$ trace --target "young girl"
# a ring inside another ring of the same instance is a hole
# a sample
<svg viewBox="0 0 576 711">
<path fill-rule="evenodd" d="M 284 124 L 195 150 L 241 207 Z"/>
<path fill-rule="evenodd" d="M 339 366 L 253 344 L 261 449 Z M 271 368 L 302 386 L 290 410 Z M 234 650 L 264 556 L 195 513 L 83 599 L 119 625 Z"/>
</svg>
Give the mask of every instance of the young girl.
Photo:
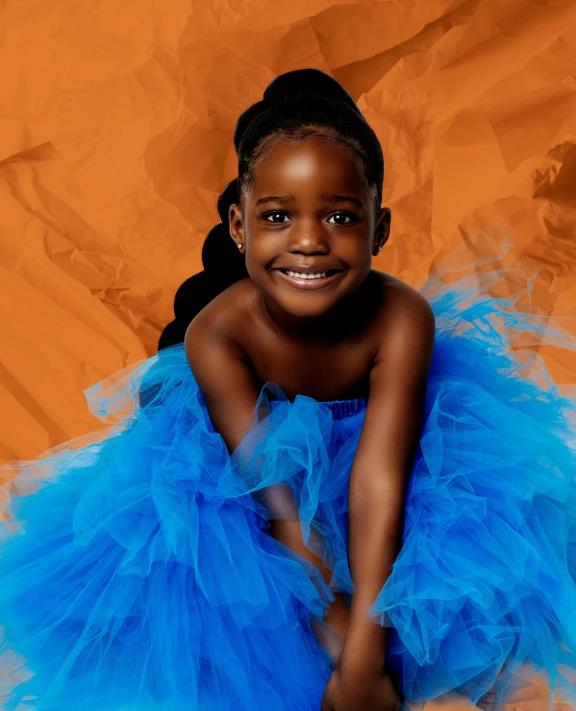
<svg viewBox="0 0 576 711">
<path fill-rule="evenodd" d="M 465 308 L 466 282 L 444 287 L 432 278 L 421 293 L 370 266 L 389 236 L 391 211 L 382 207 L 383 156 L 377 139 L 348 93 L 328 75 L 310 68 L 280 75 L 238 120 L 234 138 L 240 173 L 219 198 L 222 225 L 210 234 L 203 252 L 206 273 L 198 279 L 203 309 L 177 296 L 177 321 L 166 331 L 161 352 L 85 390 L 90 409 L 112 427 L 88 444 L 65 443 L 34 461 L 11 463 L 18 472 L 6 489 L 12 518 L 1 526 L 0 623 L 4 628 L 4 708 L 10 710 L 27 701 L 40 711 L 397 711 L 401 704 L 457 695 L 471 704 L 501 708 L 521 681 L 536 672 L 576 709 L 576 499 L 573 406 L 549 380 L 545 387 L 519 376 L 520 363 L 491 320 L 497 314 L 509 330 L 539 330 L 537 318 L 516 313 L 496 299 L 478 298 Z M 547 338 L 574 348 L 568 336 L 550 328 Z"/>
</svg>

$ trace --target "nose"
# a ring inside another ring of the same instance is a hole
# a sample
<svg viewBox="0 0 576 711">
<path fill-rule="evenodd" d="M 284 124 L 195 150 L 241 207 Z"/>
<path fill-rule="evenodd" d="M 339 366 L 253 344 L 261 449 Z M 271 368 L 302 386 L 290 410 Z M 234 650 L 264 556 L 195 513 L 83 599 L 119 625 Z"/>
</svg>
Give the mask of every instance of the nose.
<svg viewBox="0 0 576 711">
<path fill-rule="evenodd" d="M 320 221 L 311 218 L 306 220 L 301 220 L 297 229 L 289 231 L 287 251 L 291 252 L 314 253 L 327 253 L 330 248 L 328 237 Z"/>
</svg>

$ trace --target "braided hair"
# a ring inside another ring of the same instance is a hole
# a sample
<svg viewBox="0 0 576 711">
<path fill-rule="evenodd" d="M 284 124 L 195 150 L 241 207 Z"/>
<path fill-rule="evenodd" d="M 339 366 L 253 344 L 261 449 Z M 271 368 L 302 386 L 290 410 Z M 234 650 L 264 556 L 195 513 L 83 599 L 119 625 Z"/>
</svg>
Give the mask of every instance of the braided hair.
<svg viewBox="0 0 576 711">
<path fill-rule="evenodd" d="M 263 99 L 246 109 L 237 120 L 234 133 L 234 144 L 238 159 L 238 177 L 229 183 L 218 198 L 217 207 L 221 222 L 211 229 L 203 243 L 202 252 L 203 270 L 184 281 L 176 292 L 174 303 L 175 319 L 166 326 L 161 335 L 158 346 L 159 350 L 182 342 L 189 323 L 210 301 L 236 281 L 249 276 L 245 264 L 245 255 L 239 252 L 229 233 L 229 207 L 236 203 L 243 209 L 245 192 L 252 186 L 255 168 L 281 135 L 297 141 L 312 135 L 319 135 L 345 146 L 357 156 L 363 167 L 363 173 L 367 188 L 373 193 L 376 208 L 380 207 L 384 174 L 384 158 L 378 138 L 363 116 L 352 96 L 331 76 L 317 69 L 308 68 L 288 72 L 275 78 L 264 91 Z"/>
</svg>

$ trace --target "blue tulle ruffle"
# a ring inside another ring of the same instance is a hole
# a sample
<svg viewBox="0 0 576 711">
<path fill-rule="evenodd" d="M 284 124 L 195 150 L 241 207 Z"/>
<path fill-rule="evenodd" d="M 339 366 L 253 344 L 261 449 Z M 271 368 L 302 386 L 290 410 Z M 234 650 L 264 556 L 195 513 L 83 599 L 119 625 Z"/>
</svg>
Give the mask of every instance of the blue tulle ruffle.
<svg viewBox="0 0 576 711">
<path fill-rule="evenodd" d="M 33 461 L 10 463 L 17 475 L 6 488 L 12 520 L 0 525 L 0 624 L 4 629 L 1 659 L 13 667 L 0 681 L 6 711 L 27 700 L 38 711 L 200 711 L 317 711 L 331 670 L 330 656 L 313 634 L 313 620 L 321 620 L 336 591 L 350 596 L 354 590 L 347 559 L 347 484 L 368 400 L 321 401 L 299 394 L 292 403 L 274 382 L 264 384 L 247 434 L 231 456 L 213 425 L 180 343 L 85 390 L 89 409 L 110 427 L 90 444 L 72 440 Z M 574 399 L 561 394 L 532 350 L 513 351 L 511 341 L 530 346 L 533 339 L 574 350 L 574 337 L 541 318 L 516 312 L 510 300 L 476 296 L 466 279 L 447 287 L 435 279 L 423 287 L 437 316 L 437 337 L 427 391 L 424 427 L 408 485 L 402 548 L 389 579 L 372 606 L 374 619 L 390 627 L 389 663 L 407 699 L 421 702 L 456 690 L 474 703 L 495 684 L 500 702 L 526 672 L 537 670 L 576 709 L 576 457 Z M 298 516 L 306 544 L 333 570 L 328 584 L 314 566 L 267 534 L 270 518 Z"/>
</svg>

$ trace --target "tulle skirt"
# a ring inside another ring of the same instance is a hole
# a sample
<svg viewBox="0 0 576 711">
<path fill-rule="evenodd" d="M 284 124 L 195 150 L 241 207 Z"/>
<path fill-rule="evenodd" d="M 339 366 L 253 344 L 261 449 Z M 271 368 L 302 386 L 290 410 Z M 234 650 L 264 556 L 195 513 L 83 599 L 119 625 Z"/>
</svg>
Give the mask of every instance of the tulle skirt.
<svg viewBox="0 0 576 711">
<path fill-rule="evenodd" d="M 213 425 L 180 343 L 121 371 L 84 391 L 89 409 L 110 427 L 86 437 L 66 442 L 34 460 L 10 463 L 14 478 L 4 487 L 10 517 L 0 525 L 0 692 L 5 710 L 55 711 L 318 711 L 334 661 L 315 633 L 336 592 L 348 599 L 354 590 L 347 559 L 347 485 L 367 403 L 365 398 L 324 402 L 300 394 L 291 403 L 276 383 L 264 383 L 245 438 L 231 455 Z M 437 334 L 426 398 L 424 428 L 407 487 L 402 546 L 391 575 L 372 605 L 373 619 L 389 627 L 388 665 L 407 701 L 418 702 L 455 692 L 474 704 L 491 688 L 497 691 L 497 709 L 525 675 L 537 673 L 576 709 L 576 447 L 575 400 L 557 390 L 540 358 L 531 351 L 510 348 L 510 333 L 575 349 L 574 337 L 534 316 L 519 314 L 508 300 L 476 296 L 466 280 L 447 286 L 431 280 L 423 289 L 437 315 Z M 327 583 L 315 566 L 268 534 L 270 518 L 286 515 L 286 503 L 295 502 L 304 540 L 333 572 Z"/>
</svg>

